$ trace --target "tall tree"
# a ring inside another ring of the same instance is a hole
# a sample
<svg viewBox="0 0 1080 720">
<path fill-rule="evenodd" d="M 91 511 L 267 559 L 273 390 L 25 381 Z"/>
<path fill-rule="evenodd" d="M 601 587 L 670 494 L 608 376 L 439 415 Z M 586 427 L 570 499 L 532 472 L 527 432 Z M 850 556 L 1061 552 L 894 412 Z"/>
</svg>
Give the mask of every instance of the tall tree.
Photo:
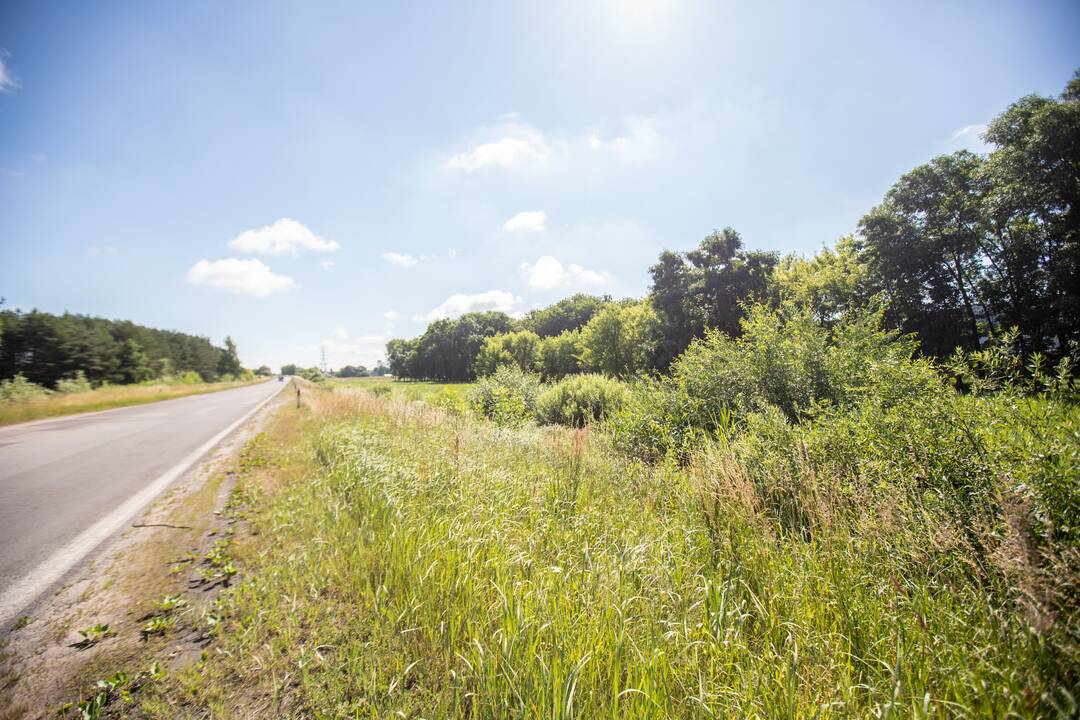
<svg viewBox="0 0 1080 720">
<path fill-rule="evenodd" d="M 706 328 L 716 328 L 732 336 L 738 336 L 745 305 L 767 298 L 771 274 L 778 261 L 776 253 L 744 250 L 740 235 L 728 226 L 705 237 L 696 249 L 686 253 L 663 252 L 649 271 L 652 277 L 651 302 L 661 321 L 661 335 L 657 358 L 658 366 L 664 368 L 687 347 L 693 338 L 701 336 Z"/>
<path fill-rule="evenodd" d="M 979 176 L 984 159 L 966 150 L 939 157 L 905 174 L 887 193 L 884 202 L 870 211 L 858 224 L 867 263 L 889 302 L 890 320 L 906 330 L 918 332 L 927 350 L 935 354 L 948 353 L 956 346 L 972 349 L 979 345 L 981 322 L 992 333 L 995 319 L 976 293 L 979 278 L 978 253 L 987 222 L 981 210 L 985 187 Z"/>
</svg>

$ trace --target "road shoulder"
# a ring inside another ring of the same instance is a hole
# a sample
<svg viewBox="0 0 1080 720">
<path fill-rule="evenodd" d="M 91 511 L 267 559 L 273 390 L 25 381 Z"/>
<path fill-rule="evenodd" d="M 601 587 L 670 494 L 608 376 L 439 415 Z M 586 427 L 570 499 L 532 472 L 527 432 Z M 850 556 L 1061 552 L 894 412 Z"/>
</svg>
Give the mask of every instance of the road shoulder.
<svg viewBox="0 0 1080 720">
<path fill-rule="evenodd" d="M 169 606 L 179 597 L 184 617 L 206 614 L 220 591 L 232 579 L 221 549 L 229 543 L 235 519 L 228 510 L 237 472 L 243 472 L 245 449 L 261 434 L 276 413 L 292 399 L 282 392 L 236 429 L 144 511 L 60 589 L 46 599 L 39 601 L 29 614 L 0 630 L 0 720 L 54 716 L 57 708 L 76 699 L 98 679 L 105 678 L 121 667 L 130 667 L 168 647 L 167 662 L 181 664 L 198 655 L 206 641 L 200 631 L 178 620 L 181 614 Z"/>
</svg>

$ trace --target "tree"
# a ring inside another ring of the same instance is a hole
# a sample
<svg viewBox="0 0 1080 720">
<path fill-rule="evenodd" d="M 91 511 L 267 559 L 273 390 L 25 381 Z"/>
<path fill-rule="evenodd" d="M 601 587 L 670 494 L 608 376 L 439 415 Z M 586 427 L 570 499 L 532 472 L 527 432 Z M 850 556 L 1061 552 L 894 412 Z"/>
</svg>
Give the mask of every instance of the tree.
<svg viewBox="0 0 1080 720">
<path fill-rule="evenodd" d="M 122 346 L 119 358 L 118 371 L 121 383 L 137 383 L 152 379 L 154 375 L 149 358 L 135 340 L 129 339 Z"/>
<path fill-rule="evenodd" d="M 361 365 L 360 366 L 346 365 L 338 370 L 335 374 L 338 377 L 346 378 L 351 377 L 365 377 L 369 375 L 367 368 Z"/>
<path fill-rule="evenodd" d="M 481 376 L 492 374 L 500 365 L 514 365 L 526 372 L 532 372 L 536 366 L 538 349 L 541 341 L 537 334 L 529 330 L 523 330 L 518 332 L 502 333 L 486 338 L 477 356 L 475 366 L 476 373 Z"/>
<path fill-rule="evenodd" d="M 231 337 L 227 336 L 225 339 L 225 349 L 218 360 L 217 371 L 220 376 L 238 377 L 243 371 L 242 365 L 237 353 L 237 349 L 235 344 Z"/>
<path fill-rule="evenodd" d="M 985 247 L 990 262 L 986 286 L 986 293 L 1003 308 L 1006 323 L 1020 327 L 1023 342 L 1034 349 L 1060 353 L 1072 342 L 1080 342 L 1080 153 L 1080 71 L 1076 72 L 1059 99 L 1031 95 L 1018 100 L 989 124 L 985 139 L 996 146 L 985 166 L 983 176 L 988 188 L 984 207 L 991 224 Z"/>
<path fill-rule="evenodd" d="M 716 328 L 732 336 L 738 336 L 745 305 L 767 298 L 771 274 L 778 261 L 777 253 L 743 250 L 741 236 L 733 229 L 728 227 L 705 237 L 696 249 L 686 253 L 664 252 L 650 269 L 652 280 L 650 298 L 662 327 L 656 366 L 663 369 L 688 346 L 693 338 L 701 336 L 705 328 Z"/>
<path fill-rule="evenodd" d="M 387 357 L 393 374 L 403 378 L 461 381 L 474 379 L 476 358 L 485 339 L 496 334 L 509 332 L 516 329 L 514 320 L 500 311 L 467 313 L 457 318 L 442 319 L 432 322 L 420 337 L 410 340 L 395 339 L 387 342 Z"/>
<path fill-rule="evenodd" d="M 260 365 L 254 372 L 255 375 L 261 377 L 268 377 L 272 375 L 272 371 L 269 366 L 265 365 Z"/>
<path fill-rule="evenodd" d="M 537 365 L 543 379 L 547 381 L 556 380 L 581 371 L 581 331 L 576 329 L 565 331 L 557 335 L 543 338 L 540 343 L 537 354 Z"/>
<path fill-rule="evenodd" d="M 298 371 L 298 366 L 295 364 L 286 364 L 281 366 L 280 375 L 288 375 L 292 376 L 297 375 Z"/>
<path fill-rule="evenodd" d="M 785 256 L 774 270 L 772 295 L 779 304 L 789 303 L 795 306 L 808 308 L 823 325 L 830 326 L 868 303 L 871 294 L 867 266 L 853 237 L 845 236 L 838 241 L 835 250 L 826 247 L 810 259 L 792 255 Z"/>
<path fill-rule="evenodd" d="M 648 300 L 610 305 L 598 313 L 581 332 L 581 364 L 584 369 L 618 377 L 628 377 L 644 372 L 653 367 L 659 326 L 657 314 Z"/>
<path fill-rule="evenodd" d="M 523 328 L 534 332 L 541 338 L 556 336 L 566 331 L 581 328 L 603 308 L 611 303 L 610 295 L 598 296 L 579 293 L 554 303 L 546 308 L 530 311 L 521 322 Z"/>
</svg>

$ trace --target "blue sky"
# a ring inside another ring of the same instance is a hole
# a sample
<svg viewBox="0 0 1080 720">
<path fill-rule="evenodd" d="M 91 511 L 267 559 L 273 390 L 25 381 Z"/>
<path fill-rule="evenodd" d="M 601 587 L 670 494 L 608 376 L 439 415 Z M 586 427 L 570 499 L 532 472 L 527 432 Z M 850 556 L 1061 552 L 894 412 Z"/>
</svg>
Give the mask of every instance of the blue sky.
<svg viewBox="0 0 1080 720">
<path fill-rule="evenodd" d="M 523 312 L 577 291 L 641 296 L 648 287 L 648 267 L 662 249 L 689 249 L 714 227 L 734 226 L 750 247 L 807 254 L 847 233 L 902 172 L 943 152 L 980 145 L 977 128 L 1026 93 L 1058 94 L 1080 62 L 1080 6 L 1073 2 L 738 3 L 643 0 L 584 2 L 527 3 L 186 2 L 182 3 L 4 3 L 0 8 L 0 292 L 9 306 L 96 314 L 223 339 L 231 333 L 246 364 L 316 363 L 324 346 L 331 365 L 375 362 L 387 337 L 416 335 L 431 319 L 477 308 Z"/>
</svg>

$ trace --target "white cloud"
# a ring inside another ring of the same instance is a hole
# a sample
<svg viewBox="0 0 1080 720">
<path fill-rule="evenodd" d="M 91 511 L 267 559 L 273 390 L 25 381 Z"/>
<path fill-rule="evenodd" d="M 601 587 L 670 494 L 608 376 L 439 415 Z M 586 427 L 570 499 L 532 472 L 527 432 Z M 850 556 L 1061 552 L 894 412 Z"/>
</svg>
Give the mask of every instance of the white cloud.
<svg viewBox="0 0 1080 720">
<path fill-rule="evenodd" d="M 327 271 L 331 270 L 335 265 L 335 261 L 325 260 L 320 263 L 322 268 Z"/>
<path fill-rule="evenodd" d="M 459 293 L 452 295 L 440 305 L 427 313 L 414 316 L 414 320 L 418 322 L 428 322 L 445 318 L 456 317 L 469 312 L 495 310 L 510 313 L 522 302 L 521 298 L 503 290 L 492 290 L 484 293 L 470 294 Z"/>
<path fill-rule="evenodd" d="M 223 259 L 214 261 L 201 260 L 193 265 L 187 273 L 187 282 L 197 286 L 203 285 L 225 290 L 238 295 L 243 294 L 262 298 L 277 292 L 287 291 L 295 286 L 294 280 L 290 277 L 273 273 L 268 266 L 256 259 Z"/>
<path fill-rule="evenodd" d="M 399 319 L 400 314 L 393 310 L 389 310 L 384 313 L 384 318 L 388 323 L 392 323 Z"/>
<path fill-rule="evenodd" d="M 0 92 L 7 92 L 16 89 L 18 85 L 9 68 L 6 61 L 7 55 L 6 51 L 0 50 Z"/>
<path fill-rule="evenodd" d="M 324 239 L 299 222 L 289 218 L 282 218 L 270 225 L 260 228 L 245 231 L 229 242 L 229 247 L 242 252 L 251 252 L 259 254 L 274 255 L 289 253 L 296 256 L 301 249 L 322 252 L 331 252 L 338 249 L 339 245 L 336 241 Z"/>
<path fill-rule="evenodd" d="M 590 270 L 575 264 L 564 267 L 560 261 L 551 256 L 542 256 L 533 263 L 523 263 L 520 268 L 528 283 L 531 288 L 543 290 L 565 287 L 580 286 L 594 286 L 607 284 L 609 279 L 606 273 Z"/>
<path fill-rule="evenodd" d="M 502 228 L 508 232 L 539 232 L 545 230 L 545 226 L 547 215 L 545 211 L 526 211 L 520 212 L 505 222 Z"/>
<path fill-rule="evenodd" d="M 393 252 L 382 252 L 381 258 L 393 265 L 401 267 L 411 267 L 415 265 L 421 260 L 426 258 L 422 256 L 418 258 L 408 254 Z"/>
<path fill-rule="evenodd" d="M 659 121 L 654 117 L 628 116 L 622 119 L 624 134 L 605 139 L 596 131 L 591 132 L 586 141 L 589 148 L 594 151 L 608 153 L 634 163 L 646 163 L 655 160 L 664 152 L 666 141 L 659 128 Z"/>
<path fill-rule="evenodd" d="M 349 336 L 345 328 L 339 327 L 334 329 L 333 333 L 333 337 L 337 339 L 345 339 Z"/>
<path fill-rule="evenodd" d="M 452 248 L 448 250 L 448 256 L 451 260 L 455 259 L 461 254 L 462 250 L 458 248 Z"/>
<path fill-rule="evenodd" d="M 504 169 L 541 166 L 545 165 L 553 152 L 542 132 L 528 125 L 518 122 L 512 117 L 503 116 L 501 124 L 484 132 L 487 136 L 498 136 L 491 140 L 477 144 L 467 151 L 453 155 L 445 164 L 446 169 L 462 170 L 471 173 L 488 168 L 499 168 Z"/>
<path fill-rule="evenodd" d="M 958 129 L 953 133 L 951 138 L 953 146 L 959 149 L 967 149 L 976 152 L 987 152 L 989 149 L 989 144 L 982 138 L 988 128 L 986 124 L 975 124 L 962 127 Z"/>
</svg>

